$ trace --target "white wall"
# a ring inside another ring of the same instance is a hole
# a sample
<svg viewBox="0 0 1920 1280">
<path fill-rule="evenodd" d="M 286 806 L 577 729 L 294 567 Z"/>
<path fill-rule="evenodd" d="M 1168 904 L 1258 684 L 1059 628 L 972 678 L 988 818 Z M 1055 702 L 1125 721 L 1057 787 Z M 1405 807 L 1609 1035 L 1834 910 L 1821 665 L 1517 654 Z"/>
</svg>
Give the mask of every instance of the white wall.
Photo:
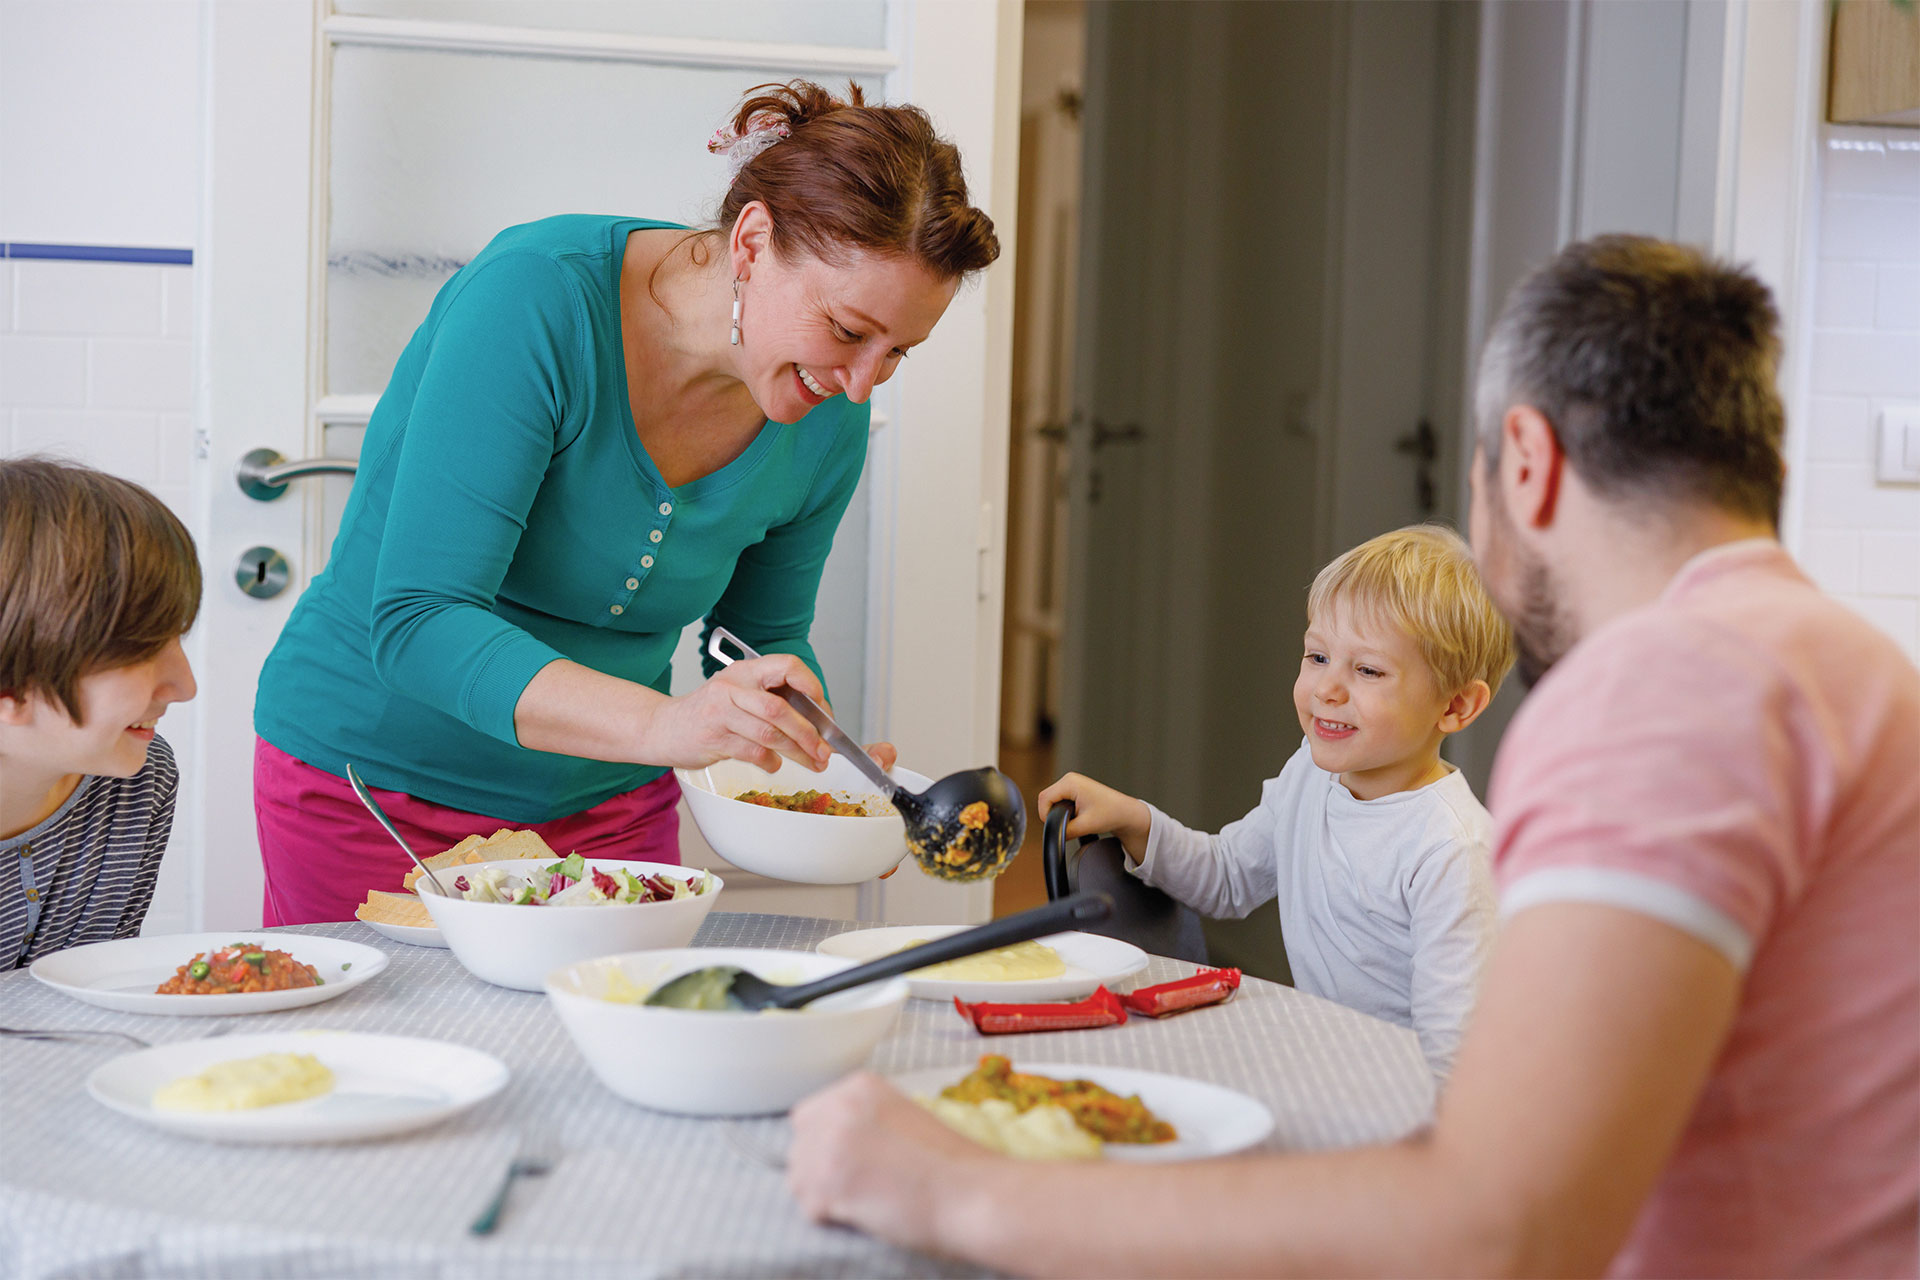
<svg viewBox="0 0 1920 1280">
<path fill-rule="evenodd" d="M 1920 402 L 1920 130 L 1829 126 L 1820 135 L 1816 160 L 1810 321 L 1799 328 L 1809 345 L 1807 371 L 1808 400 L 1795 460 L 1798 471 L 1797 527 L 1787 536 L 1810 575 L 1894 637 L 1910 655 L 1920 661 L 1920 486 L 1876 483 L 1877 409 L 1886 402 Z"/>
<path fill-rule="evenodd" d="M 186 520 L 192 408 L 193 268 L 189 265 L 19 257 L 20 246 L 79 246 L 127 258 L 139 250 L 191 251 L 198 217 L 199 15 L 196 0 L 0 0 L 0 453 L 48 452 L 81 460 L 151 488 Z M 187 928 L 188 889 L 179 858 L 169 858 L 147 923 L 150 932 Z M 182 758 L 193 752 L 190 717 L 176 712 L 160 728 Z"/>
</svg>

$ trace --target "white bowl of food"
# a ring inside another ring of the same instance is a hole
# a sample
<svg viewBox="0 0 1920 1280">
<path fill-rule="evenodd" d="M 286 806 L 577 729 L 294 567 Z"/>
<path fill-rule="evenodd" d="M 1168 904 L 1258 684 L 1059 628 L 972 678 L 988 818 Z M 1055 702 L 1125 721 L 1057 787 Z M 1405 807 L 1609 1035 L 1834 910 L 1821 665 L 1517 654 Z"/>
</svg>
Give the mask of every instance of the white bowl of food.
<svg viewBox="0 0 1920 1280">
<path fill-rule="evenodd" d="M 436 928 L 461 964 L 476 977 L 498 986 L 537 993 L 549 971 L 580 960 L 643 948 L 683 946 L 690 942 L 712 908 L 724 884 L 709 872 L 670 864 L 585 857 L 575 854 L 555 864 L 520 860 L 489 861 L 436 871 L 456 896 L 443 896 L 425 876 L 416 885 Z"/>
<path fill-rule="evenodd" d="M 742 761 L 724 760 L 698 770 L 675 769 L 693 818 L 705 839 L 728 863 L 747 871 L 790 882 L 816 884 L 852 884 L 872 879 L 894 868 L 908 854 L 903 820 L 851 762 L 836 753 L 820 774 L 783 759 L 779 770 L 770 774 Z M 765 804 L 798 804 L 794 798 L 808 792 L 825 795 L 834 807 L 859 806 L 867 816 L 811 812 Z M 888 775 L 910 791 L 923 791 L 931 780 L 913 771 L 895 767 Z M 761 803 L 738 799 L 742 794 L 759 794 Z"/>
<path fill-rule="evenodd" d="M 850 961 L 815 953 L 743 948 L 679 948 L 606 956 L 560 968 L 548 976 L 544 987 L 564 1026 L 599 1080 L 616 1095 L 648 1108 L 682 1114 L 712 1116 L 781 1113 L 805 1096 L 865 1064 L 879 1041 L 889 1032 L 908 996 L 908 984 L 898 976 L 828 996 L 795 1011 L 732 1012 L 649 1007 L 640 1003 L 651 990 L 679 975 L 708 965 L 735 965 L 772 982 L 797 983 L 814 980 L 852 965 Z"/>
</svg>

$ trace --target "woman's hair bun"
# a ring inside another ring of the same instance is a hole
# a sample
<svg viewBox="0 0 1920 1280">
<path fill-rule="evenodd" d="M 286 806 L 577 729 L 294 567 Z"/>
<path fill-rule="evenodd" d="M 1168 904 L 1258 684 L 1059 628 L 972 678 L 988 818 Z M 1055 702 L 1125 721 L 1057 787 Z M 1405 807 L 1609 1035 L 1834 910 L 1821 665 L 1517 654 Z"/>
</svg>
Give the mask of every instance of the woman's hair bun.
<svg viewBox="0 0 1920 1280">
<path fill-rule="evenodd" d="M 829 262 L 844 262 L 850 250 L 910 257 L 947 280 L 985 268 L 998 257 L 999 245 L 990 217 L 970 204 L 958 149 L 939 135 L 924 110 L 910 105 L 869 105 L 861 88 L 850 81 L 843 99 L 815 82 L 797 79 L 750 88 L 734 115 L 731 128 L 738 134 L 785 124 L 788 136 L 754 155 L 737 172 L 721 205 L 719 227 L 729 230 L 747 204 L 759 201 L 772 215 L 774 249 L 785 256 L 807 254 Z"/>
</svg>

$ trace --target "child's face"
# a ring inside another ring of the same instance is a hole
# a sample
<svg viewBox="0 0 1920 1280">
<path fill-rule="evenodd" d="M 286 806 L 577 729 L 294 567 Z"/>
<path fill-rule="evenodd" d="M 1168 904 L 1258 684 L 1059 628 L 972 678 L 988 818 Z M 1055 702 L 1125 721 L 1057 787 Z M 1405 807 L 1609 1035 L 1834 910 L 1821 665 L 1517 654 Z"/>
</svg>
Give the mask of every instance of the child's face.
<svg viewBox="0 0 1920 1280">
<path fill-rule="evenodd" d="M 180 642 L 177 637 L 152 658 L 130 665 L 95 671 L 80 678 L 77 694 L 84 721 L 76 724 L 60 702 L 36 694 L 20 702 L 4 699 L 8 708 L 6 740 L 11 751 L 30 750 L 33 764 L 61 774 L 131 777 L 144 766 L 156 723 L 169 706 L 195 697 L 197 686 Z"/>
<path fill-rule="evenodd" d="M 1317 767 L 1340 776 L 1354 794 L 1364 799 L 1402 789 L 1434 764 L 1443 735 L 1439 722 L 1451 699 L 1440 691 L 1413 638 L 1372 611 L 1336 601 L 1311 623 L 1305 635 L 1304 652 L 1294 690 L 1295 706 Z"/>
</svg>

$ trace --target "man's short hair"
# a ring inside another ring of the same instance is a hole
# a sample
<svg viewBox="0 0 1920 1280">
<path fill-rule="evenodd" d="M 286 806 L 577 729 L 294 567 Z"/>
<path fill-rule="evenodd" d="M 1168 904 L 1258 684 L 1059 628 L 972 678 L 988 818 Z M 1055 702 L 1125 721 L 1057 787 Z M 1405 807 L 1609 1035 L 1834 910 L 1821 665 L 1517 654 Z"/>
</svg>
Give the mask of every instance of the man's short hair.
<svg viewBox="0 0 1920 1280">
<path fill-rule="evenodd" d="M 1310 622 L 1336 605 L 1370 611 L 1413 638 L 1443 695 L 1452 696 L 1480 679 L 1495 693 L 1516 659 L 1512 628 L 1485 591 L 1470 549 L 1457 533 L 1441 525 L 1421 524 L 1380 535 L 1345 552 L 1321 570 L 1310 587 L 1307 609 Z"/>
<path fill-rule="evenodd" d="M 1475 395 L 1480 441 L 1489 466 L 1499 458 L 1501 424 L 1508 407 L 1528 403 L 1549 419 L 1574 470 L 1598 495 L 1619 501 L 1645 497 L 1702 501 L 1738 514 L 1778 523 L 1784 474 L 1781 452 L 1785 413 L 1775 383 L 1781 348 L 1778 314 L 1767 287 L 1753 274 L 1688 247 L 1641 236 L 1609 235 L 1570 245 L 1516 286 L 1487 337 Z"/>
<path fill-rule="evenodd" d="M 77 724 L 82 718 L 77 686 L 85 674 L 148 660 L 191 627 L 200 605 L 201 575 L 191 535 L 162 501 L 136 484 L 80 465 L 46 458 L 0 458 L 0 692 L 20 698 L 37 693 L 61 704 Z"/>
</svg>

